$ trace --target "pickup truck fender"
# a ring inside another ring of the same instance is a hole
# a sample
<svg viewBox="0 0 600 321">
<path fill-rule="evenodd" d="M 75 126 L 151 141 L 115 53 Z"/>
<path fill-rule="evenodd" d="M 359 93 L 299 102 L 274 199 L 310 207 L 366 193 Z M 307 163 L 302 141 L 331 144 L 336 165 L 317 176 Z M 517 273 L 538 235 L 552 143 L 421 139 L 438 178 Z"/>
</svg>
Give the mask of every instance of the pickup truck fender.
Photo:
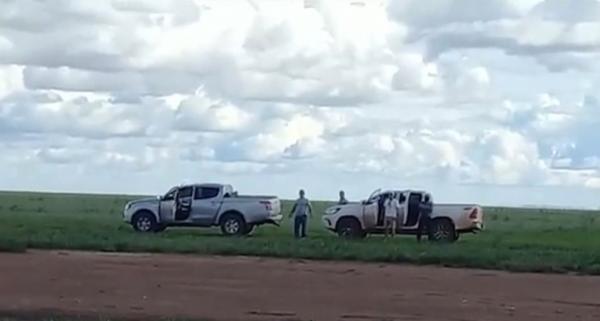
<svg viewBox="0 0 600 321">
<path fill-rule="evenodd" d="M 226 216 L 227 215 L 237 215 L 241 217 L 246 221 L 246 218 L 243 213 L 242 214 L 239 210 L 231 209 L 226 209 L 220 208 L 218 213 L 217 214 L 213 223 L 215 225 L 220 225 L 221 223 L 222 218 Z"/>
<path fill-rule="evenodd" d="M 160 216 L 158 212 L 159 210 L 159 205 L 149 204 L 145 202 L 138 202 L 140 203 L 135 203 L 130 206 L 132 207 L 128 209 L 128 210 L 131 216 L 128 219 L 128 221 L 132 222 L 136 215 L 140 214 L 141 213 L 148 213 L 152 215 L 153 215 L 156 220 L 156 222 L 160 222 L 161 221 Z"/>
</svg>

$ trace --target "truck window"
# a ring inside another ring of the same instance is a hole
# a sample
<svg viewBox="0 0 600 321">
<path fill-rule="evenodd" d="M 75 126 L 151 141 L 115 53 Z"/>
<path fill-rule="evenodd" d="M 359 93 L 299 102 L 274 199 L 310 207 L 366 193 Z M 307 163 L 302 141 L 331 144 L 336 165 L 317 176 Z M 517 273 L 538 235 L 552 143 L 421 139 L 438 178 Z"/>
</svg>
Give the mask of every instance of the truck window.
<svg viewBox="0 0 600 321">
<path fill-rule="evenodd" d="M 419 192 L 411 192 L 410 197 L 409 195 L 410 200 L 413 200 L 417 202 L 422 202 L 423 196 L 423 194 Z"/>
<path fill-rule="evenodd" d="M 191 197 L 193 192 L 193 187 L 189 186 L 185 186 L 187 187 L 183 187 L 179 190 L 178 197 L 179 198 L 184 198 Z"/>
<path fill-rule="evenodd" d="M 197 188 L 195 192 L 194 199 L 200 200 L 203 199 L 210 199 L 215 197 L 219 195 L 220 189 L 216 187 L 200 187 L 202 188 Z"/>
<path fill-rule="evenodd" d="M 174 188 L 170 190 L 163 196 L 162 200 L 165 201 L 173 200 L 176 192 L 177 190 L 178 189 Z"/>
</svg>

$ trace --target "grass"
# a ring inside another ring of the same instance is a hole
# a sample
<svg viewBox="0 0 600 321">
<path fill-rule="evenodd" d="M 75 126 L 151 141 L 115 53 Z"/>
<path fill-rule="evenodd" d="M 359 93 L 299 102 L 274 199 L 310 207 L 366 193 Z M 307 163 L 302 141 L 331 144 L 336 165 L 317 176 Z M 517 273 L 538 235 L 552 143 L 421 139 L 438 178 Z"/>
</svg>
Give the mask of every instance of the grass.
<svg viewBox="0 0 600 321">
<path fill-rule="evenodd" d="M 322 227 L 318 216 L 310 220 L 309 239 L 298 241 L 293 239 L 290 220 L 285 220 L 281 227 L 265 226 L 258 228 L 249 238 L 222 238 L 218 229 L 171 229 L 159 234 L 140 234 L 133 232 L 132 228 L 121 221 L 121 212 L 124 205 L 132 197 L 107 195 L 48 194 L 40 193 L 0 192 L 0 251 L 23 251 L 29 248 L 112 251 L 188 253 L 193 254 L 242 255 L 329 260 L 348 260 L 407 263 L 519 271 L 594 274 L 600 274 L 600 217 L 597 212 L 492 208 L 485 208 L 486 230 L 479 235 L 463 235 L 457 243 L 448 245 L 416 244 L 414 237 L 406 236 L 389 239 L 375 236 L 359 241 L 348 241 L 340 239 Z M 329 204 L 325 202 L 314 202 L 315 210 L 320 214 Z M 283 209 L 286 214 L 289 210 L 290 202 L 284 202 Z"/>
</svg>

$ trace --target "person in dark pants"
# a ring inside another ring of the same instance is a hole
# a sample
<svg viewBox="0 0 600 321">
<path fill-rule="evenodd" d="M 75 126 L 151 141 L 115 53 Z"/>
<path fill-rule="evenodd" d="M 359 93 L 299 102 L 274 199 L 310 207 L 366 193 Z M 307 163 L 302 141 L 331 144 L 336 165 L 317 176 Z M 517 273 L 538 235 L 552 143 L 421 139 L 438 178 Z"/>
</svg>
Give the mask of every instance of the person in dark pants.
<svg viewBox="0 0 600 321">
<path fill-rule="evenodd" d="M 425 194 L 423 200 L 419 205 L 419 209 L 420 213 L 419 222 L 417 233 L 417 241 L 420 242 L 424 231 L 427 235 L 429 235 L 430 222 L 432 210 L 433 205 L 431 197 L 429 194 Z"/>
<path fill-rule="evenodd" d="M 379 226 L 383 227 L 385 224 L 385 203 L 387 199 L 388 195 L 386 194 L 380 194 L 378 199 L 377 202 L 377 226 Z"/>
<path fill-rule="evenodd" d="M 294 236 L 297 238 L 304 238 L 308 235 L 306 234 L 307 226 L 308 216 L 312 216 L 312 207 L 310 201 L 306 198 L 304 190 L 299 190 L 299 197 L 294 204 L 289 216 L 294 218 Z"/>
</svg>

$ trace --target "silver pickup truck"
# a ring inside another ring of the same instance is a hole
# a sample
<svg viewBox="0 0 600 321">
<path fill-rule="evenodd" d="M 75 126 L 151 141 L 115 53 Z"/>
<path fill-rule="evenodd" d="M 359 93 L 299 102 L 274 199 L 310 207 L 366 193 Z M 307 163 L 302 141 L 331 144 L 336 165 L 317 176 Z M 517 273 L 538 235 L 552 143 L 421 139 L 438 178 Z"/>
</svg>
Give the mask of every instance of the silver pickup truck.
<svg viewBox="0 0 600 321">
<path fill-rule="evenodd" d="M 123 213 L 123 220 L 132 225 L 135 230 L 141 232 L 160 232 L 171 226 L 188 226 L 205 227 L 220 226 L 223 234 L 231 236 L 236 235 L 245 235 L 249 233 L 257 226 L 264 224 L 271 224 L 278 225 L 282 218 L 280 200 L 274 196 L 246 196 L 238 195 L 231 185 L 213 184 L 190 184 L 171 188 L 164 196 L 135 200 L 127 203 Z"/>
</svg>

